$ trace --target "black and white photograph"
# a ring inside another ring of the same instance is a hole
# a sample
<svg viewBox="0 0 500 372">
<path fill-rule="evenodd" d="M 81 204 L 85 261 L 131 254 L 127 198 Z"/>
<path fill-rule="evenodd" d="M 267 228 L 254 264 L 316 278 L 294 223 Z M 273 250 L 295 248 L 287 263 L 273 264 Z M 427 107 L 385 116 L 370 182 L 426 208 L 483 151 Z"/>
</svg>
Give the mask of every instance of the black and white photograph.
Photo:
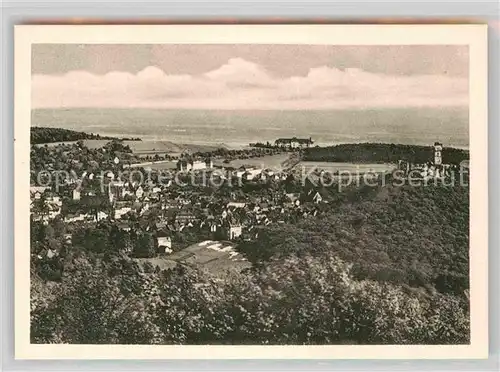
<svg viewBox="0 0 500 372">
<path fill-rule="evenodd" d="M 471 125 L 472 115 L 471 50 L 469 43 L 341 43 L 317 43 L 312 42 L 233 42 L 119 42 L 33 42 L 30 49 L 28 98 L 29 150 L 29 219 L 15 233 L 29 237 L 29 268 L 23 269 L 29 284 L 29 341 L 30 345 L 145 345 L 284 346 L 471 345 L 471 295 L 486 296 L 487 287 L 471 287 L 473 254 L 485 254 L 485 241 L 473 252 L 470 235 L 473 230 L 487 240 L 471 221 L 472 178 L 485 170 L 487 159 L 472 155 L 471 132 L 487 124 Z"/>
</svg>

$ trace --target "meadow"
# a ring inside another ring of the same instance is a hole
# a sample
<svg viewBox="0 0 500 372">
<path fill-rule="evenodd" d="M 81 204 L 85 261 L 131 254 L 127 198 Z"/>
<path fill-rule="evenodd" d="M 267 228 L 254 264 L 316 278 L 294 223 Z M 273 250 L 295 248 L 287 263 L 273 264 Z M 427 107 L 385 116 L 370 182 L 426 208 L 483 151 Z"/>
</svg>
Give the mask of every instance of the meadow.
<svg viewBox="0 0 500 372">
<path fill-rule="evenodd" d="M 384 164 L 346 163 L 336 162 L 306 161 L 302 161 L 295 167 L 304 167 L 302 168 L 305 172 L 309 172 L 314 169 L 321 170 L 331 173 L 345 173 L 354 174 L 358 173 L 362 174 L 370 172 L 371 173 L 377 173 L 390 172 L 396 168 L 396 164 Z"/>
<path fill-rule="evenodd" d="M 229 167 L 238 168 L 242 166 L 253 166 L 263 168 L 280 169 L 283 162 L 288 159 L 289 155 L 290 154 L 285 153 L 281 154 L 271 155 L 267 155 L 260 157 L 251 158 L 245 159 L 237 159 L 233 160 L 228 163 L 224 163 L 224 159 L 218 159 L 214 160 L 214 165 L 221 167 Z"/>
</svg>

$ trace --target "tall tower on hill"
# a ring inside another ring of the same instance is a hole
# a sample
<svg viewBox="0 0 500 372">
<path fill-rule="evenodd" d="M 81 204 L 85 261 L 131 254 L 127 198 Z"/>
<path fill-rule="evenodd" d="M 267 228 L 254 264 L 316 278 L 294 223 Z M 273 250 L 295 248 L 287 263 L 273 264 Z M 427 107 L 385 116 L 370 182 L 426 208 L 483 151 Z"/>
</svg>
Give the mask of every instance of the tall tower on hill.
<svg viewBox="0 0 500 372">
<path fill-rule="evenodd" d="M 442 165 L 442 144 L 438 142 L 435 142 L 434 145 L 434 165 Z"/>
</svg>

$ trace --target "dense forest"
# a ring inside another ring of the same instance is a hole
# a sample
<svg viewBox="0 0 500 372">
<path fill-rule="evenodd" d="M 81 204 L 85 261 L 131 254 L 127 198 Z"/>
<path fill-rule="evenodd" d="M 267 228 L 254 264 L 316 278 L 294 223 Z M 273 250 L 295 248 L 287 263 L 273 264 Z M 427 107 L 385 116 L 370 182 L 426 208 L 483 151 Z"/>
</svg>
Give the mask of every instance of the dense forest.
<svg viewBox="0 0 500 372">
<path fill-rule="evenodd" d="M 331 255 L 320 257 L 294 257 L 270 263 L 263 270 L 231 274 L 223 281 L 195 268 L 181 267 L 161 271 L 152 267 L 141 268 L 137 263 L 126 257 L 117 256 L 107 262 L 80 254 L 66 271 L 63 282 L 47 285 L 36 280 L 32 281 L 31 320 L 31 343 L 115 344 L 453 344 L 468 343 L 469 322 L 468 311 L 460 297 L 440 294 L 429 297 L 417 296 L 396 285 L 352 278 L 350 265 Z"/>
<path fill-rule="evenodd" d="M 396 163 L 401 160 L 419 164 L 427 163 L 433 160 L 434 150 L 432 146 L 405 145 L 397 144 L 366 143 L 358 144 L 343 144 L 327 147 L 314 147 L 303 150 L 303 160 L 308 161 L 321 161 L 336 162 L 359 163 Z M 469 159 L 469 152 L 461 149 L 444 147 L 442 153 L 443 163 L 459 165 L 462 160 Z"/>
<path fill-rule="evenodd" d="M 242 272 L 228 272 L 224 281 L 198 268 L 182 266 L 164 271 L 151 265 L 140 265 L 125 251 L 149 249 L 152 239 L 138 236 L 135 242 L 126 242 L 116 229 L 80 233 L 74 232 L 75 244 L 64 249 L 60 257 L 32 259 L 31 339 L 33 343 L 244 344 L 457 344 L 469 342 L 468 255 L 469 188 L 464 186 L 431 185 L 427 187 L 405 187 L 353 188 L 341 193 L 332 193 L 321 217 L 310 217 L 289 225 L 271 225 L 261 228 L 256 241 L 241 243 L 239 248 L 253 264 L 253 268 Z M 65 233 L 63 224 L 32 233 L 39 249 L 56 244 Z M 57 281 L 46 280 L 41 273 L 45 266 L 63 266 Z M 42 252 L 31 252 L 36 257 Z"/>
<path fill-rule="evenodd" d="M 87 139 L 94 140 L 112 140 L 117 138 L 106 136 L 102 136 L 98 134 L 89 133 L 81 132 L 59 128 L 37 127 L 32 127 L 30 132 L 31 136 L 30 135 L 31 144 L 38 144 L 60 142 L 65 142 L 83 140 Z M 140 138 L 121 138 L 121 140 L 129 140 L 140 141 Z"/>
<path fill-rule="evenodd" d="M 435 291 L 461 296 L 469 287 L 468 277 L 469 269 L 469 206 L 468 187 L 460 186 L 427 185 L 427 187 L 387 186 L 380 189 L 366 188 L 364 193 L 358 189 L 339 194 L 324 214 L 317 218 L 304 219 L 293 225 L 267 226 L 260 228 L 257 240 L 242 244 L 238 247 L 254 264 L 263 265 L 271 260 L 292 256 L 298 256 L 331 254 L 353 264 L 353 273 L 357 278 L 388 282 L 412 288 L 422 288 L 431 293 Z"/>
</svg>

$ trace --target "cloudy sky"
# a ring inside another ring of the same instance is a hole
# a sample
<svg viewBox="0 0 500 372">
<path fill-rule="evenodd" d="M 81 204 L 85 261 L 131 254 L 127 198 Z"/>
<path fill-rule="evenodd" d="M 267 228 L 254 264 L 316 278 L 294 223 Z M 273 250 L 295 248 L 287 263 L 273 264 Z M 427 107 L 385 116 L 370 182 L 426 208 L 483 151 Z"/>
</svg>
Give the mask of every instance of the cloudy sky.
<svg viewBox="0 0 500 372">
<path fill-rule="evenodd" d="M 39 44 L 32 47 L 32 108 L 110 107 L 131 108 L 238 109 L 274 109 L 278 110 L 404 107 L 468 106 L 468 48 L 459 46 L 357 46 L 261 45 L 75 45 Z"/>
</svg>

